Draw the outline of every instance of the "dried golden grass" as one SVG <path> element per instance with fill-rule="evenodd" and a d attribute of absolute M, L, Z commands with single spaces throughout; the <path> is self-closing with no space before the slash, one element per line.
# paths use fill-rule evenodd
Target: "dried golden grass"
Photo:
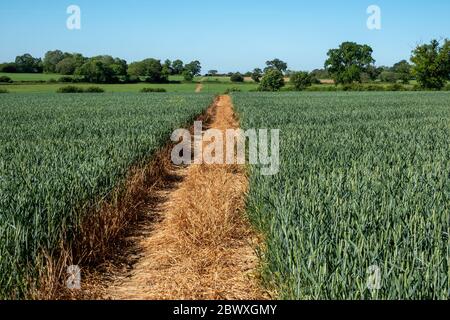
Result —
<path fill-rule="evenodd" d="M 254 249 L 257 240 L 248 222 L 244 217 L 245 197 L 248 187 L 245 167 L 237 165 L 192 165 L 178 172 L 184 178 L 174 190 L 166 194 L 168 200 L 160 206 L 164 220 L 160 222 L 151 235 L 141 240 L 143 255 L 130 274 L 121 275 L 109 289 L 109 297 L 116 299 L 261 299 L 267 296 L 261 291 L 256 273 L 258 262 Z M 215 103 L 212 115 L 213 121 L 207 126 L 222 130 L 238 127 L 229 96 L 221 96 Z"/>

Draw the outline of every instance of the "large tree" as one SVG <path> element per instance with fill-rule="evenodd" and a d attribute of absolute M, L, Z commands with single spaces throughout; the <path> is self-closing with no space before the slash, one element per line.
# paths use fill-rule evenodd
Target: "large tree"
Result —
<path fill-rule="evenodd" d="M 450 40 L 446 39 L 442 44 L 436 40 L 432 40 L 430 44 L 419 45 L 417 48 L 413 50 L 411 60 L 413 63 L 412 73 L 415 77 L 422 88 L 429 89 L 442 89 L 450 78 Z"/>
<path fill-rule="evenodd" d="M 35 58 L 29 54 L 25 54 L 21 56 L 17 56 L 15 60 L 15 64 L 17 69 L 17 72 L 22 73 L 42 73 L 43 70 L 42 65 L 42 60 L 39 58 Z"/>
<path fill-rule="evenodd" d="M 404 83 L 407 84 L 411 78 L 411 65 L 405 60 L 401 60 L 401 61 L 393 65 L 392 70 L 393 72 L 397 74 L 399 79 Z"/>
<path fill-rule="evenodd" d="M 278 91 L 285 85 L 284 76 L 282 72 L 276 69 L 269 69 L 264 75 L 261 80 L 260 82 L 259 89 L 261 91 Z"/>
<path fill-rule="evenodd" d="M 173 74 L 179 75 L 183 73 L 184 69 L 184 62 L 178 59 L 172 62 L 172 66 Z"/>
<path fill-rule="evenodd" d="M 286 71 L 288 67 L 287 63 L 277 58 L 266 62 L 267 67 L 266 67 L 264 71 L 267 72 L 268 70 L 275 69 L 283 73 L 286 72 Z"/>
<path fill-rule="evenodd" d="M 373 51 L 371 47 L 367 45 L 361 45 L 354 42 L 344 42 L 336 49 L 332 49 L 328 51 L 328 58 L 325 63 L 325 67 L 332 77 L 336 84 L 349 84 L 355 82 L 361 82 L 361 74 L 369 72 L 375 61 L 372 56 Z"/>
<path fill-rule="evenodd" d="M 164 73 L 163 66 L 160 60 L 150 58 L 142 61 L 131 63 L 128 69 L 128 74 L 132 76 L 141 77 L 145 77 L 147 82 L 158 83 L 167 81 L 168 74 Z"/>
<path fill-rule="evenodd" d="M 74 74 L 76 69 L 82 66 L 87 60 L 82 54 L 76 53 L 73 54 L 65 53 L 65 58 L 58 63 L 55 68 L 55 72 L 61 74 L 66 75 L 70 75 Z"/>
<path fill-rule="evenodd" d="M 55 51 L 48 51 L 45 55 L 43 61 L 43 69 L 45 73 L 55 73 L 57 64 L 63 60 L 66 56 L 62 51 L 58 50 L 53 50 Z"/>
<path fill-rule="evenodd" d="M 200 75 L 201 69 L 201 63 L 197 60 L 191 62 L 190 63 L 185 65 L 185 70 L 189 72 L 194 76 Z"/>

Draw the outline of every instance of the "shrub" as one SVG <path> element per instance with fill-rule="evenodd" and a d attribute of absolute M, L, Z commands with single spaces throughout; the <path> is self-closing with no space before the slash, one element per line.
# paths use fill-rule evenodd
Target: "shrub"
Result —
<path fill-rule="evenodd" d="M 244 82 L 244 77 L 239 73 L 234 73 L 230 78 L 231 81 L 234 82 Z"/>
<path fill-rule="evenodd" d="M 82 93 L 84 92 L 83 88 L 78 87 L 74 86 L 64 86 L 66 87 L 62 87 L 57 90 L 57 93 Z"/>
<path fill-rule="evenodd" d="M 7 76 L 0 76 L 0 83 L 11 83 L 13 82 L 11 78 Z"/>
<path fill-rule="evenodd" d="M 65 76 L 63 76 L 59 78 L 58 81 L 58 82 L 65 83 L 69 83 L 73 82 L 73 78 L 71 77 Z"/>
<path fill-rule="evenodd" d="M 284 80 L 284 76 L 282 72 L 278 70 L 274 69 L 269 69 L 266 73 L 262 78 L 260 83 L 259 90 L 262 91 L 279 91 L 285 84 Z"/>
<path fill-rule="evenodd" d="M 1 89 L 0 87 L 0 94 L 10 93 L 9 92 L 9 91 L 5 89 Z"/>
<path fill-rule="evenodd" d="M 345 91 L 364 91 L 364 86 L 361 84 L 355 83 L 351 83 L 353 84 L 347 84 L 342 86 L 342 90 Z"/>
<path fill-rule="evenodd" d="M 162 88 L 144 88 L 139 91 L 142 93 L 162 93 L 167 92 L 166 89 Z"/>
<path fill-rule="evenodd" d="M 447 84 L 444 88 L 443 90 L 446 91 L 450 91 L 450 84 Z"/>
<path fill-rule="evenodd" d="M 85 91 L 84 89 L 84 92 L 89 93 L 101 93 L 105 92 L 105 90 L 99 87 L 94 86 L 90 86 L 92 87 L 88 87 Z"/>
<path fill-rule="evenodd" d="M 228 94 L 234 92 L 241 92 L 241 89 L 234 87 L 230 88 L 229 88 L 225 90 L 224 94 Z"/>
<path fill-rule="evenodd" d="M 308 72 L 294 72 L 290 77 L 290 82 L 296 90 L 300 91 L 303 90 L 312 85 L 312 79 Z"/>
<path fill-rule="evenodd" d="M 47 80 L 47 83 L 57 83 L 57 80 L 52 78 L 52 79 Z"/>
<path fill-rule="evenodd" d="M 385 90 L 384 86 L 378 85 L 370 84 L 366 86 L 366 90 L 369 91 L 383 91 Z"/>
<path fill-rule="evenodd" d="M 406 91 L 406 88 L 402 85 L 397 83 L 395 84 L 389 85 L 386 87 L 386 91 Z"/>
<path fill-rule="evenodd" d="M 185 70 L 185 72 L 184 70 L 182 74 L 183 76 L 185 81 L 189 81 L 189 82 L 193 80 L 194 78 L 194 74 L 191 72 L 187 70 Z"/>
<path fill-rule="evenodd" d="M 126 78 L 124 82 L 127 83 L 131 84 L 140 83 L 141 81 L 140 77 L 136 76 L 130 76 Z"/>

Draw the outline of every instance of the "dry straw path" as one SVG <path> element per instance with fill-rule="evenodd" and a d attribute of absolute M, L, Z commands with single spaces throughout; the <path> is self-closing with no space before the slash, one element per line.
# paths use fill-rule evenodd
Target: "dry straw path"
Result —
<path fill-rule="evenodd" d="M 198 83 L 200 84 L 197 84 L 195 91 L 197 93 L 198 93 L 202 92 L 203 88 L 203 84 L 202 83 Z"/>
<path fill-rule="evenodd" d="M 147 214 L 160 216 L 159 222 L 155 223 L 135 239 L 140 250 L 134 265 L 128 272 L 114 276 L 110 286 L 106 291 L 106 298 L 118 299 L 260 299 L 265 297 L 260 288 L 256 272 L 258 261 L 254 249 L 256 242 L 255 237 L 243 215 L 245 196 L 249 184 L 243 166 L 233 165 L 208 165 L 204 164 L 173 169 L 180 181 L 170 190 L 162 190 L 158 196 L 165 199 Z M 211 120 L 208 127 L 222 130 L 238 127 L 230 96 L 220 96 L 210 110 Z"/>

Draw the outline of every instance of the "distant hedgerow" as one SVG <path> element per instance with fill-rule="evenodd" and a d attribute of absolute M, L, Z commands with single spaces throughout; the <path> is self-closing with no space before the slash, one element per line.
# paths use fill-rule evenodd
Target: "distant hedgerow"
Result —
<path fill-rule="evenodd" d="M 9 91 L 5 89 L 0 89 L 0 94 L 9 93 Z"/>
<path fill-rule="evenodd" d="M 93 86 L 92 87 L 88 87 L 84 92 L 89 93 L 101 93 L 105 92 L 105 90 L 99 87 Z"/>
<path fill-rule="evenodd" d="M 142 93 L 162 93 L 167 92 L 166 89 L 162 88 L 143 88 L 139 91 Z"/>
<path fill-rule="evenodd" d="M 78 87 L 74 86 L 64 86 L 66 87 L 62 87 L 57 90 L 57 93 L 82 93 L 84 92 L 83 88 Z"/>

